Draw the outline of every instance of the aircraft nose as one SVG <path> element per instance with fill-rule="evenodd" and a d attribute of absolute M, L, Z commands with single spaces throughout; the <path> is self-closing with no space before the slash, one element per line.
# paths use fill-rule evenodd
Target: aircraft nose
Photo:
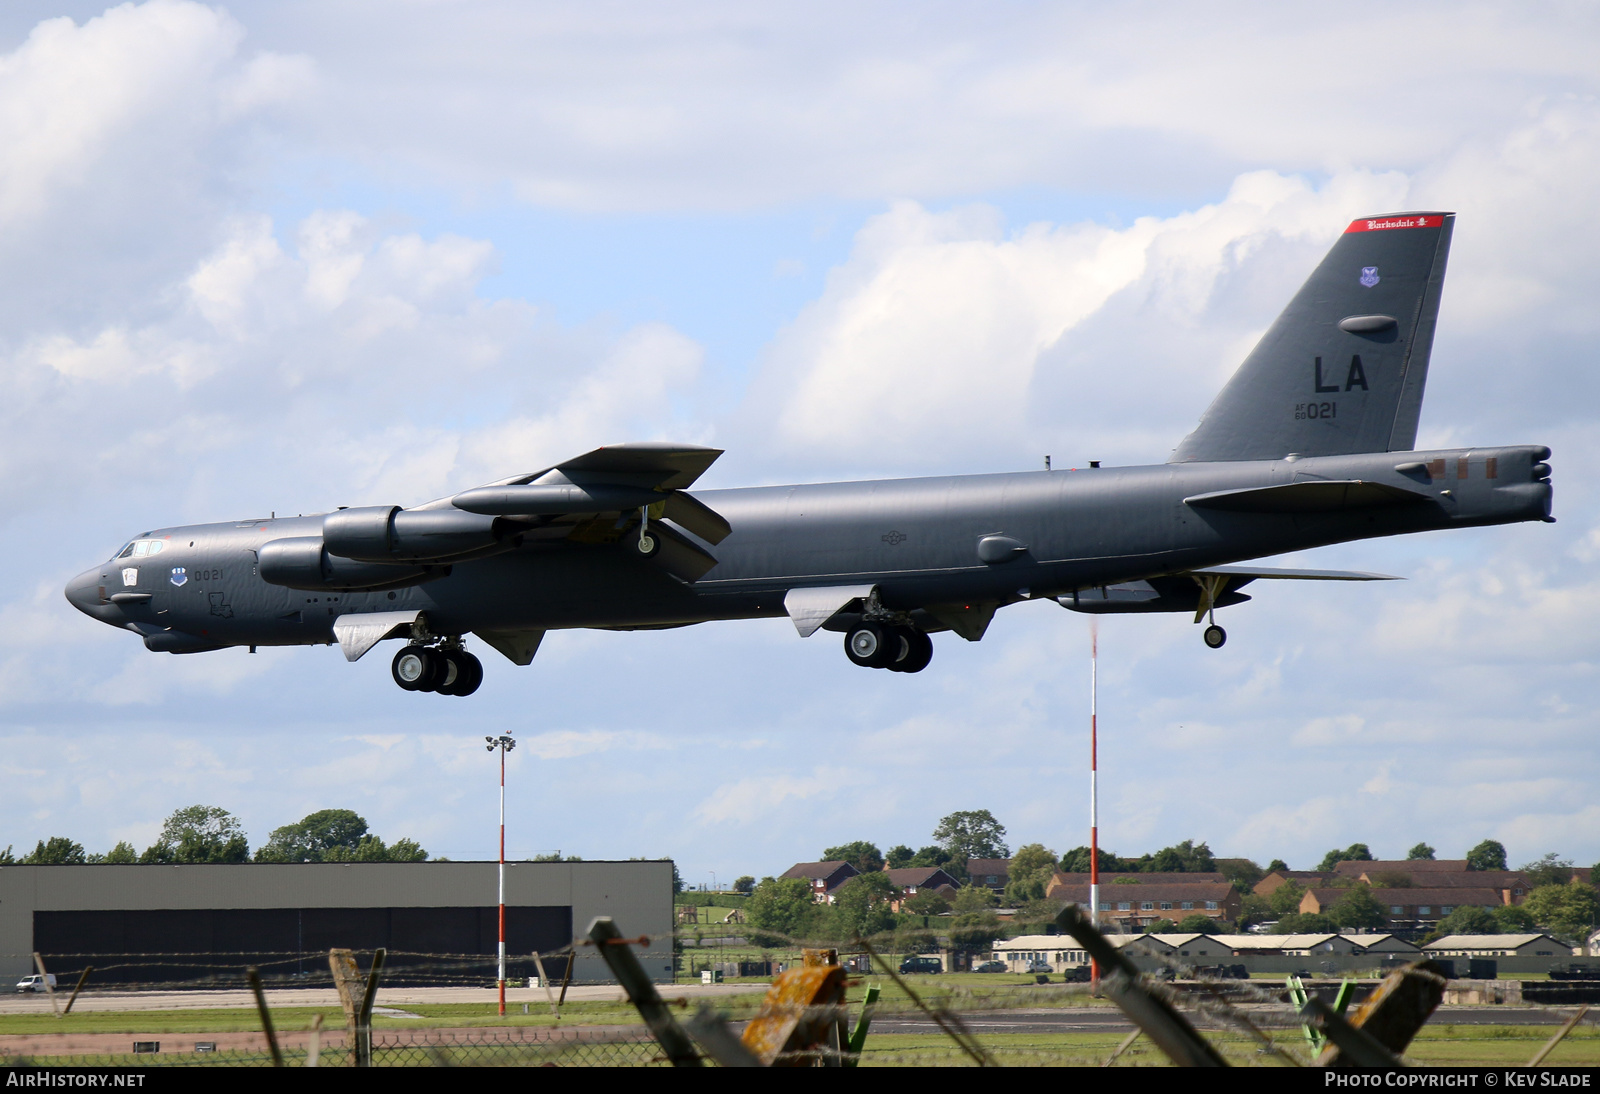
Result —
<path fill-rule="evenodd" d="M 105 620 L 107 609 L 115 610 L 113 605 L 102 602 L 101 591 L 102 582 L 101 569 L 97 567 L 83 572 L 70 580 L 64 591 L 66 598 L 74 607 L 93 618 Z"/>

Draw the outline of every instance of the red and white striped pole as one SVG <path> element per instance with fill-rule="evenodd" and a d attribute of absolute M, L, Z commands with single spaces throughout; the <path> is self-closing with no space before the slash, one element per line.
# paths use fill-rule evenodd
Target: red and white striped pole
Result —
<path fill-rule="evenodd" d="M 489 751 L 499 749 L 500 757 L 499 841 L 498 874 L 498 941 L 497 956 L 498 1014 L 505 1015 L 506 961 L 505 905 L 505 761 L 506 753 L 515 746 L 515 740 L 507 734 L 499 737 L 486 737 Z"/>
<path fill-rule="evenodd" d="M 1098 617 L 1090 616 L 1091 644 L 1091 706 L 1090 839 L 1090 889 L 1091 921 L 1098 930 L 1100 905 L 1099 892 L 1097 799 L 1097 667 Z M 1091 958 L 1091 981 L 1097 994 L 1100 975 L 1098 962 Z"/>

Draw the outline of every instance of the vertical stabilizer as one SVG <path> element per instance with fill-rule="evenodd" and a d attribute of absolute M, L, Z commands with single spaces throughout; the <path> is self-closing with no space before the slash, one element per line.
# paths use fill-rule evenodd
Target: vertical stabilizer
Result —
<path fill-rule="evenodd" d="M 1315 456 L 1411 449 L 1414 445 L 1454 219 L 1453 213 L 1413 212 L 1360 218 L 1352 223 L 1208 408 L 1196 429 L 1180 444 L 1169 462 L 1229 461 L 1279 459 L 1290 453 Z"/>

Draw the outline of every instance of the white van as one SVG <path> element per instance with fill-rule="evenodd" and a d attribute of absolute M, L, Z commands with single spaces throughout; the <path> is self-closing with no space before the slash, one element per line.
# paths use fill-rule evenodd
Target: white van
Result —
<path fill-rule="evenodd" d="M 33 974 L 24 977 L 17 982 L 15 990 L 19 993 L 52 991 L 58 986 L 55 974 L 44 976 Z"/>

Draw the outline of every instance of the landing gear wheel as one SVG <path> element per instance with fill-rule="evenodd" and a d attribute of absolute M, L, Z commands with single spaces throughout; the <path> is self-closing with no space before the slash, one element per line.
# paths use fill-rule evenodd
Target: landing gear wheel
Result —
<path fill-rule="evenodd" d="M 463 650 L 443 650 L 436 654 L 440 667 L 438 681 L 433 690 L 442 695 L 460 695 L 459 688 L 466 679 L 465 659 L 468 655 Z"/>
<path fill-rule="evenodd" d="M 462 698 L 475 692 L 483 681 L 483 669 L 481 661 L 472 654 L 462 651 L 456 655 L 462 660 L 460 674 L 454 684 L 451 694 Z"/>
<path fill-rule="evenodd" d="M 1221 648 L 1226 643 L 1226 631 L 1220 626 L 1211 623 L 1205 630 L 1203 634 L 1204 643 L 1210 648 L 1215 649 Z"/>
<path fill-rule="evenodd" d="M 848 657 L 855 664 L 863 667 L 876 668 L 888 667 L 893 657 L 900 653 L 901 639 L 896 631 L 877 623 L 864 622 L 846 632 L 845 649 Z"/>
<path fill-rule="evenodd" d="M 931 661 L 933 654 L 933 644 L 930 636 L 915 628 L 908 628 L 902 633 L 908 647 L 905 654 L 897 661 L 889 666 L 890 670 L 906 673 L 914 673 L 922 671 Z"/>
<path fill-rule="evenodd" d="M 635 544 L 636 549 L 641 556 L 647 558 L 652 557 L 660 551 L 660 540 L 658 536 L 643 534 L 636 539 Z"/>
<path fill-rule="evenodd" d="M 403 689 L 409 691 L 426 691 L 433 690 L 439 677 L 439 660 L 432 650 L 416 645 L 407 645 L 396 654 L 391 667 L 392 675 L 396 683 Z"/>

